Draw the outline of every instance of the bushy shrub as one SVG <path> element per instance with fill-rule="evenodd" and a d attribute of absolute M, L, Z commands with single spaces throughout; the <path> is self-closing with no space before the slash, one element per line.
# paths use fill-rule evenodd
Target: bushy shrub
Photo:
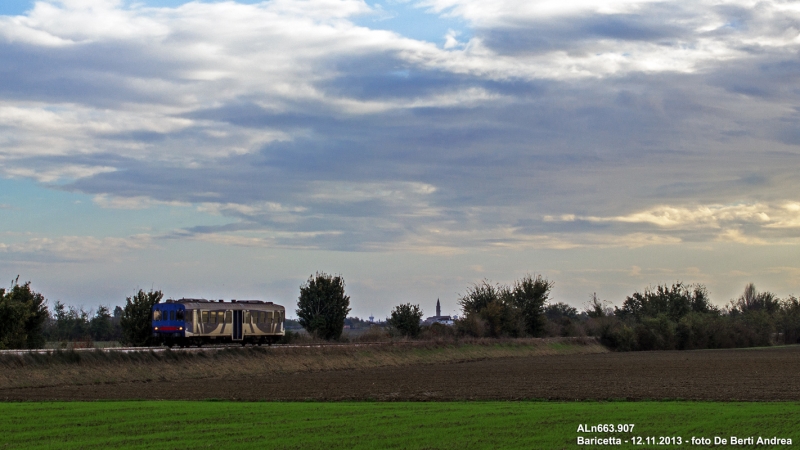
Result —
<path fill-rule="evenodd" d="M 588 335 L 598 337 L 606 345 L 615 350 L 654 350 L 722 348 L 765 346 L 774 343 L 795 343 L 800 341 L 800 299 L 790 297 L 782 301 L 770 292 L 759 293 L 751 283 L 747 285 L 743 294 L 722 310 L 711 305 L 705 288 L 701 285 L 685 285 L 677 283 L 670 286 L 664 285 L 628 296 L 622 308 L 615 308 L 612 316 L 603 312 L 604 308 L 596 297 L 585 313 L 589 319 L 582 324 Z M 557 328 L 552 324 L 548 326 L 551 331 Z"/>
<path fill-rule="evenodd" d="M 302 326 L 313 336 L 327 340 L 338 340 L 342 334 L 345 319 L 350 311 L 350 297 L 344 294 L 345 282 L 341 276 L 335 276 L 322 273 L 310 277 L 305 284 L 301 286 L 296 313 Z"/>
<path fill-rule="evenodd" d="M 422 311 L 419 306 L 408 303 L 396 306 L 392 311 L 391 316 L 387 322 L 394 329 L 403 336 L 410 337 L 416 337 L 420 334 L 421 328 L 420 322 L 423 315 Z"/>
<path fill-rule="evenodd" d="M 463 318 L 456 328 L 467 335 L 496 337 L 505 336 L 516 337 L 525 335 L 540 336 L 544 334 L 546 322 L 544 310 L 553 283 L 540 276 L 534 278 L 529 275 L 517 281 L 510 287 L 491 283 L 486 280 L 472 286 L 459 300 L 463 313 Z"/>
<path fill-rule="evenodd" d="M 781 336 L 781 342 L 788 344 L 800 343 L 800 300 L 793 296 L 791 296 L 782 302 L 780 313 L 777 319 L 776 327 Z"/>
<path fill-rule="evenodd" d="M 571 319 L 577 319 L 579 316 L 578 310 L 575 308 L 564 303 L 558 302 L 560 303 L 555 303 L 546 305 L 544 309 L 544 313 L 547 319 L 555 321 L 560 320 L 565 317 Z"/>
<path fill-rule="evenodd" d="M 675 323 L 663 313 L 655 317 L 646 317 L 634 327 L 634 332 L 636 340 L 635 348 L 639 350 L 674 350 L 676 345 L 675 338 Z"/>
<path fill-rule="evenodd" d="M 474 337 L 482 337 L 486 335 L 486 322 L 476 314 L 472 314 L 468 314 L 455 321 L 455 327 L 458 334 Z"/>
<path fill-rule="evenodd" d="M 589 336 L 595 336 L 600 339 L 601 344 L 615 351 L 628 351 L 637 350 L 636 337 L 633 330 L 617 318 L 613 316 L 603 316 L 605 317 L 591 318 L 586 321 L 586 326 Z"/>
<path fill-rule="evenodd" d="M 120 323 L 123 331 L 123 340 L 126 344 L 136 346 L 144 346 L 154 344 L 155 340 L 152 334 L 151 328 L 152 324 L 152 309 L 154 305 L 160 302 L 163 297 L 163 293 L 159 290 L 150 290 L 148 293 L 140 289 L 135 295 L 126 298 L 126 303 Z"/>
<path fill-rule="evenodd" d="M 17 277 L 8 291 L 0 287 L 0 349 L 31 348 L 41 348 L 44 344 L 43 328 L 49 315 L 44 296 L 31 290 L 30 281 L 20 285 Z"/>
<path fill-rule="evenodd" d="M 423 327 L 421 333 L 421 338 L 424 339 L 431 340 L 452 339 L 457 337 L 457 331 L 455 327 L 446 325 L 439 323 L 435 323 Z"/>
<path fill-rule="evenodd" d="M 673 321 L 678 321 L 682 317 L 691 312 L 697 312 L 701 313 L 712 312 L 715 308 L 711 305 L 706 288 L 702 285 L 685 285 L 679 282 L 671 286 L 659 285 L 654 288 L 647 288 L 641 293 L 637 292 L 626 298 L 621 308 L 615 310 L 615 314 L 623 319 L 630 318 L 640 322 L 643 318 L 653 318 L 663 314 Z"/>
<path fill-rule="evenodd" d="M 750 282 L 745 288 L 743 293 L 736 301 L 732 301 L 732 312 L 737 313 L 744 313 L 757 311 L 772 315 L 778 312 L 781 307 L 781 303 L 777 296 L 770 292 L 758 292 L 754 284 Z"/>

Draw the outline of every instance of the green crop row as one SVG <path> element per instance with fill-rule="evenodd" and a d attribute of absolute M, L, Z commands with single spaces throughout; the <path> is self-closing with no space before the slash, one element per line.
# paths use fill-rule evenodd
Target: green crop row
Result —
<path fill-rule="evenodd" d="M 355 448 L 360 449 L 448 449 L 509 448 L 540 449 L 605 448 L 610 446 L 577 446 L 578 437 L 620 438 L 623 444 L 614 448 L 657 448 L 665 445 L 648 445 L 648 439 L 672 438 L 669 448 L 711 448 L 715 445 L 686 445 L 693 438 L 757 437 L 792 439 L 792 445 L 762 446 L 757 448 L 793 448 L 800 440 L 797 424 L 800 415 L 797 403 L 628 402 L 493 402 L 391 403 L 365 402 L 335 403 L 228 402 L 216 401 L 187 402 L 149 401 L 110 402 L 0 403 L 0 448 L 62 449 L 123 448 L 170 449 L 187 448 L 242 449 L 258 448 L 307 449 Z M 628 432 L 578 431 L 580 427 L 604 426 L 625 427 Z M 142 389 L 158 389 L 158 385 L 143 385 Z M 755 448 L 755 445 L 737 445 L 736 448 Z M 641 445 L 633 445 L 637 438 L 642 438 Z M 675 445 L 679 437 L 684 444 Z"/>

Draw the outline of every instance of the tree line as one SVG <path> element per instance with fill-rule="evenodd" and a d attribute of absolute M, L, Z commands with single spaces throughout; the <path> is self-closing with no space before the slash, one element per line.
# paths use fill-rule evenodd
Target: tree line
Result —
<path fill-rule="evenodd" d="M 594 293 L 583 311 L 563 303 L 551 302 L 549 296 L 553 283 L 541 277 L 526 276 L 509 287 L 485 281 L 471 286 L 459 300 L 463 315 L 453 329 L 453 334 L 480 337 L 512 337 L 591 336 L 596 337 L 609 348 L 620 351 L 647 350 L 676 350 L 765 346 L 775 344 L 792 344 L 800 342 L 800 300 L 793 295 L 783 299 L 770 292 L 759 292 L 753 283 L 748 284 L 741 295 L 721 308 L 713 304 L 704 285 L 678 282 L 650 287 L 627 296 L 619 308 L 601 300 Z"/>
<path fill-rule="evenodd" d="M 153 305 L 161 300 L 164 295 L 159 291 L 138 291 L 135 295 L 126 298 L 125 307 L 116 306 L 112 311 L 109 307 L 102 305 L 94 312 L 66 305 L 59 301 L 55 301 L 51 312 L 43 295 L 32 290 L 30 281 L 20 284 L 18 276 L 11 284 L 10 289 L 0 288 L 0 349 L 27 349 L 42 348 L 46 342 L 72 342 L 115 341 L 131 345 L 147 345 L 151 343 L 150 326 L 150 312 Z"/>
<path fill-rule="evenodd" d="M 650 287 L 627 296 L 619 308 L 601 300 L 594 293 L 583 311 L 561 302 L 552 302 L 549 296 L 554 283 L 541 276 L 528 275 L 508 286 L 484 280 L 471 286 L 458 300 L 462 315 L 451 328 L 435 323 L 427 327 L 421 326 L 422 312 L 418 305 L 408 303 L 395 306 L 387 323 L 396 333 L 407 337 L 428 336 L 516 337 L 595 336 L 606 346 L 617 351 L 705 349 L 764 346 L 775 344 L 792 344 L 800 342 L 800 299 L 792 295 L 782 299 L 770 292 L 759 292 L 753 283 L 748 284 L 741 295 L 721 308 L 713 304 L 704 285 L 678 282 Z"/>
<path fill-rule="evenodd" d="M 782 299 L 770 292 L 759 292 L 751 282 L 741 295 L 722 308 L 712 304 L 704 285 L 678 283 L 652 286 L 628 296 L 618 308 L 594 295 L 583 310 L 549 299 L 554 283 L 542 276 L 527 275 L 510 285 L 494 284 L 487 280 L 471 285 L 458 300 L 462 314 L 452 327 L 436 323 L 429 326 L 422 326 L 423 311 L 418 305 L 407 303 L 395 306 L 386 322 L 390 334 L 412 338 L 423 336 L 522 337 L 570 336 L 594 336 L 611 349 L 622 351 L 745 347 L 800 342 L 800 299 L 793 296 Z M 19 348 L 40 348 L 48 341 L 118 341 L 124 344 L 140 346 L 153 344 L 151 332 L 151 312 L 154 305 L 163 299 L 162 291 L 140 291 L 127 298 L 124 308 L 101 306 L 93 313 L 55 301 L 51 312 L 43 295 L 32 290 L 29 282 L 20 284 L 17 277 L 9 289 L 0 288 L 0 349 Z M 343 276 L 318 272 L 301 285 L 296 310 L 298 324 L 314 337 L 329 340 L 340 340 L 346 322 L 356 320 L 346 316 L 350 311 L 350 298 L 345 292 Z"/>
<path fill-rule="evenodd" d="M 673 350 L 765 346 L 773 344 L 792 344 L 800 342 L 800 301 L 795 295 L 782 299 L 770 292 L 758 292 L 754 284 L 748 284 L 741 295 L 723 307 L 718 307 L 710 303 L 706 288 L 701 284 L 688 285 L 677 283 L 670 285 L 660 285 L 628 296 L 621 307 L 611 308 L 595 297 L 587 311 L 587 318 L 582 325 L 587 334 L 597 336 L 608 347 L 618 350 Z"/>

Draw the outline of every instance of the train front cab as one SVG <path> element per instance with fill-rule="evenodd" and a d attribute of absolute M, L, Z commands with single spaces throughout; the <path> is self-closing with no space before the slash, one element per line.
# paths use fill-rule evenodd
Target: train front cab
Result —
<path fill-rule="evenodd" d="M 186 331 L 186 311 L 184 305 L 173 303 L 160 303 L 153 306 L 152 313 L 152 325 L 153 335 L 158 341 L 170 346 L 177 342 L 181 342 L 184 340 Z"/>

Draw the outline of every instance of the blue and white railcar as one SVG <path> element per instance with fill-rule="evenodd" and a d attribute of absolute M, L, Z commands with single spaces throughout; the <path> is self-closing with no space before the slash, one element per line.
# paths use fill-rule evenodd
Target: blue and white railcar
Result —
<path fill-rule="evenodd" d="M 184 346 L 216 343 L 269 344 L 276 342 L 284 335 L 285 307 L 273 303 L 256 300 L 233 300 L 226 302 L 222 300 L 185 299 L 171 300 L 154 305 L 152 311 L 152 332 L 159 342 L 170 346 L 177 345 Z"/>

